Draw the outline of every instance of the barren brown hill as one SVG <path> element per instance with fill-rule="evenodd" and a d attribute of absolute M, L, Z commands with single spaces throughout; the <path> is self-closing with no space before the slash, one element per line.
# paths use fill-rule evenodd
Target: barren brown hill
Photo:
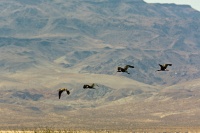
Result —
<path fill-rule="evenodd" d="M 148 84 L 160 84 L 171 85 L 180 82 L 200 78 L 199 69 L 199 29 L 200 13 L 189 6 L 185 5 L 165 4 L 148 4 L 141 0 L 127 0 L 123 1 L 119 0 L 114 1 L 110 0 L 83 1 L 71 0 L 67 1 L 63 0 L 58 1 L 38 0 L 34 2 L 21 0 L 2 0 L 0 5 L 2 11 L 0 25 L 0 43 L 1 49 L 0 70 L 2 73 L 22 71 L 31 68 L 50 67 L 52 68 L 57 67 L 64 68 L 68 71 L 72 71 L 80 73 L 88 73 L 107 74 L 112 75 L 116 73 L 116 67 L 128 64 L 136 66 L 130 71 L 130 75 L 124 74 L 123 76 Z M 163 64 L 165 63 L 172 63 L 173 65 L 168 73 L 154 73 L 159 68 L 158 64 Z"/>
<path fill-rule="evenodd" d="M 179 127 L 199 127 L 199 97 L 200 93 L 198 80 L 182 83 L 171 86 L 153 86 L 141 83 L 122 76 L 112 76 L 100 74 L 85 74 L 63 73 L 57 74 L 53 72 L 50 74 L 43 72 L 38 75 L 36 71 L 29 73 L 24 72 L 25 75 L 19 74 L 14 74 L 9 77 L 12 81 L 8 85 L 1 88 L 1 95 L 0 99 L 1 103 L 1 119 L 0 124 L 2 129 L 30 128 L 34 128 L 38 127 L 42 128 L 46 127 L 55 128 L 97 130 L 103 129 L 114 130 L 120 130 L 144 128 L 150 129 L 155 127 L 160 128 L 166 127 L 170 128 Z M 83 83 L 89 83 L 95 81 L 100 86 L 93 90 L 86 90 L 82 88 Z M 67 93 L 59 100 L 57 89 L 60 87 L 67 87 L 71 93 L 68 97 Z M 20 77 L 20 80 L 15 80 Z"/>

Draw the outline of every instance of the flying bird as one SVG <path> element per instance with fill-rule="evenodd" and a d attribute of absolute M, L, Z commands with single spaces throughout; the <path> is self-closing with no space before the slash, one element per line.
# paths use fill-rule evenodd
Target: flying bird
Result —
<path fill-rule="evenodd" d="M 62 88 L 58 90 L 59 100 L 63 91 L 67 91 L 66 92 L 69 96 L 70 92 L 69 90 L 65 88 Z"/>
<path fill-rule="evenodd" d="M 83 85 L 84 90 L 85 89 L 89 88 L 90 89 L 95 89 L 94 86 L 98 86 L 98 85 L 93 83 L 92 85 L 88 85 L 88 84 Z"/>
<path fill-rule="evenodd" d="M 116 72 L 127 72 L 125 73 L 129 74 L 131 74 L 127 71 L 130 66 L 130 68 L 134 68 L 134 66 L 128 65 L 127 64 L 124 68 L 120 67 L 118 67 L 118 71 Z"/>
<path fill-rule="evenodd" d="M 166 69 L 168 66 L 172 66 L 172 64 L 162 64 L 164 65 L 159 64 L 160 68 L 160 69 L 156 71 L 170 71 Z"/>

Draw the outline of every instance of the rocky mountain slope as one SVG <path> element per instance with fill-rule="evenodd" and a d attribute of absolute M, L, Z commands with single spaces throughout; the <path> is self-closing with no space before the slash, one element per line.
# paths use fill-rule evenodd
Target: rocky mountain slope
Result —
<path fill-rule="evenodd" d="M 198 61 L 199 49 L 199 23 L 200 13 L 194 10 L 189 6 L 184 5 L 166 4 L 148 4 L 141 0 L 114 1 L 110 0 L 94 1 L 67 1 L 62 0 L 58 1 L 38 0 L 36 2 L 19 0 L 15 1 L 9 1 L 3 0 L 1 3 L 1 19 L 0 26 L 1 48 L 2 54 L 0 62 L 2 71 L 8 70 L 14 72 L 21 69 L 26 69 L 47 64 L 67 68 L 65 70 L 72 69 L 79 73 L 85 72 L 103 74 L 115 74 L 117 66 L 123 66 L 126 64 L 131 64 L 135 66 L 135 69 L 131 70 L 132 75 L 123 75 L 135 80 L 149 84 L 174 84 L 183 81 L 199 78 L 199 65 Z M 154 72 L 159 68 L 158 64 L 164 63 L 172 63 L 171 71 L 163 75 Z M 16 55 L 14 59 L 12 55 Z"/>

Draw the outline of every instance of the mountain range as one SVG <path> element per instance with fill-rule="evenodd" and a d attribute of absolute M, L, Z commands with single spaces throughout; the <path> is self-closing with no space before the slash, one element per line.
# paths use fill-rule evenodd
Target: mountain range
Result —
<path fill-rule="evenodd" d="M 85 129 L 130 129 L 138 127 L 144 127 L 167 126 L 172 127 L 177 126 L 181 127 L 188 126 L 199 126 L 199 106 L 198 99 L 199 94 L 200 62 L 199 56 L 200 44 L 200 13 L 187 5 L 163 4 L 150 4 L 140 0 L 56 0 L 1 0 L 0 7 L 1 12 L 0 17 L 0 89 L 1 90 L 0 101 L 1 106 L 0 113 L 0 128 L 43 127 L 47 126 L 51 127 Z M 130 74 L 122 73 L 117 73 L 117 67 L 126 65 L 128 64 L 136 67 L 128 70 Z M 59 101 L 57 91 L 61 87 L 67 87 L 71 93 L 69 96 L 63 94 Z M 156 72 L 159 68 L 159 64 L 165 63 L 172 63 L 167 72 Z M 83 90 L 82 85 L 96 83 L 100 86 L 93 90 Z"/>

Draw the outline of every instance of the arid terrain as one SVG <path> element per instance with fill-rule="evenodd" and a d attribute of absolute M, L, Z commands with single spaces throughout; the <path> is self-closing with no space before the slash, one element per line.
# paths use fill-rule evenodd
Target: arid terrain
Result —
<path fill-rule="evenodd" d="M 26 128 L 42 127 L 61 128 L 93 130 L 94 129 L 99 130 L 103 129 L 118 130 L 136 129 L 145 127 L 146 129 L 156 127 L 165 128 L 166 126 L 170 128 L 181 127 L 198 127 L 200 115 L 199 116 L 200 106 L 199 99 L 200 93 L 198 80 L 195 80 L 170 86 L 155 86 L 144 84 L 122 76 L 118 75 L 113 76 L 100 74 L 84 74 L 64 73 L 56 74 L 52 70 L 50 74 L 43 71 L 38 75 L 36 71 L 32 73 L 14 74 L 9 77 L 10 81 L 1 84 L 8 84 L 1 88 L 1 127 L 10 129 L 23 127 Z M 68 97 L 65 93 L 62 95 L 61 99 L 58 99 L 57 89 L 62 87 L 68 87 L 71 93 Z M 82 88 L 82 84 L 94 82 L 100 85 L 94 90 L 86 90 Z"/>
<path fill-rule="evenodd" d="M 15 130 L 49 129 L 56 130 L 68 130 L 76 132 L 105 132 L 109 131 L 128 132 L 199 132 L 200 122 L 200 62 L 199 58 L 200 54 L 200 13 L 187 5 L 163 4 L 152 4 L 146 3 L 142 0 L 85 0 L 81 1 L 77 0 L 59 0 L 55 1 L 47 0 L 2 0 L 0 4 L 0 48 L 0 130 L 4 131 Z M 118 65 L 122 67 L 128 64 L 135 67 L 128 69 L 130 74 L 117 72 Z M 173 65 L 168 67 L 169 71 L 162 72 L 158 71 L 159 64 L 170 63 Z M 60 100 L 58 97 L 58 88 L 69 88 L 70 96 L 63 92 Z M 83 89 L 83 84 L 97 83 L 96 89 Z"/>

